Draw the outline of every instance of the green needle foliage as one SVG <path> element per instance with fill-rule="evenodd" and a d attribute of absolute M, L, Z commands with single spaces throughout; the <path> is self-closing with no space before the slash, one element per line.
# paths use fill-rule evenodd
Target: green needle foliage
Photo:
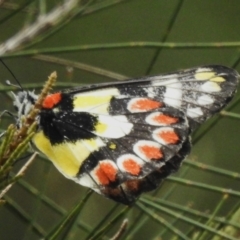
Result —
<path fill-rule="evenodd" d="M 40 97 L 30 116 L 22 120 L 23 130 L 8 122 L 6 114 L 1 116 L 1 128 L 8 126 L 0 139 L 0 240 L 11 239 L 32 240 L 45 239 L 90 240 L 116 240 L 120 239 L 133 240 L 178 240 L 182 239 L 197 240 L 238 240 L 240 236 L 240 183 L 239 142 L 240 97 L 239 93 L 230 105 L 216 117 L 207 123 L 194 133 L 192 154 L 186 159 L 178 173 L 167 178 L 159 189 L 144 195 L 130 207 L 122 206 L 104 198 L 66 179 L 58 173 L 49 161 L 42 156 L 33 156 L 19 167 L 29 148 L 31 138 L 37 129 L 35 119 L 40 109 L 41 101 L 51 89 L 52 82 Z M 84 84 L 123 80 L 131 76 L 139 76 L 152 75 L 200 65 L 216 63 L 232 67 L 239 71 L 240 56 L 239 51 L 240 2 L 235 0 L 233 5 L 225 1 L 147 0 L 32 0 L 10 1 L 0 1 L 0 56 L 13 70 L 20 79 L 23 89 L 39 91 L 42 87 L 42 80 L 50 70 L 56 69 L 60 75 L 56 89 L 75 87 Z M 1 109 L 10 111 L 9 91 L 16 90 L 11 86 L 0 85 Z M 9 76 L 1 67 L 0 74 L 1 82 Z M 29 168 L 27 163 L 36 157 Z"/>

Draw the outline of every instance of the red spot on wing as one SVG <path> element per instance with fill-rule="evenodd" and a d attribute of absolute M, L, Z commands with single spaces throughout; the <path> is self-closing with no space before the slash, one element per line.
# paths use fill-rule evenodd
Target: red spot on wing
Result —
<path fill-rule="evenodd" d="M 123 161 L 123 166 L 125 170 L 126 171 L 133 175 L 138 175 L 141 170 L 141 166 L 134 160 L 130 158 Z"/>
<path fill-rule="evenodd" d="M 133 111 L 147 111 L 161 107 L 163 104 L 160 102 L 152 100 L 145 98 L 139 98 L 141 99 L 136 99 L 135 102 L 134 100 L 130 106 L 130 110 Z"/>
<path fill-rule="evenodd" d="M 179 136 L 172 130 L 168 130 L 166 131 L 162 131 L 159 133 L 159 137 L 163 139 L 167 144 L 176 144 L 179 140 Z"/>
<path fill-rule="evenodd" d="M 99 181 L 102 185 L 108 185 L 110 182 L 114 182 L 116 179 L 117 170 L 111 163 L 107 162 L 100 162 L 96 171 L 95 174 L 97 177 Z"/>
<path fill-rule="evenodd" d="M 51 94 L 46 97 L 43 102 L 42 107 L 45 108 L 50 109 L 52 108 L 61 101 L 62 97 L 62 94 L 60 93 L 54 93 L 56 94 Z"/>
<path fill-rule="evenodd" d="M 173 124 L 179 121 L 179 119 L 174 117 L 168 116 L 160 113 L 156 115 L 151 119 L 154 121 L 161 124 Z"/>
<path fill-rule="evenodd" d="M 161 150 L 158 147 L 146 145 L 144 146 L 140 146 L 139 149 L 148 159 L 159 159 L 163 157 L 163 154 Z"/>

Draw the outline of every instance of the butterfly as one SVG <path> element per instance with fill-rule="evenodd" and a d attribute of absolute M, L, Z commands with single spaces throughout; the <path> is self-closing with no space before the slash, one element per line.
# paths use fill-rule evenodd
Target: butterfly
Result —
<path fill-rule="evenodd" d="M 178 170 L 183 160 L 189 153 L 191 149 L 190 134 L 200 125 L 213 115 L 218 112 L 232 99 L 237 87 L 239 76 L 235 70 L 222 66 L 211 65 L 179 71 L 174 73 L 118 82 L 89 85 L 77 88 L 60 91 L 49 95 L 44 99 L 41 110 L 37 118 L 38 130 L 31 141 L 38 150 L 51 160 L 56 167 L 64 176 L 113 200 L 125 204 L 131 204 L 144 192 L 156 189 L 165 177 Z M 13 104 L 17 111 L 19 119 L 27 115 L 38 97 L 33 91 L 22 91 L 15 95 Z"/>

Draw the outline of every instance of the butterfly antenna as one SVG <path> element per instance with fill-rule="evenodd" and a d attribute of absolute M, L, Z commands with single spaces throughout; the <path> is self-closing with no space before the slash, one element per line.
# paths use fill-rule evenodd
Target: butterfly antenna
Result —
<path fill-rule="evenodd" d="M 6 84 L 12 86 L 19 88 L 23 91 L 23 87 L 22 86 L 14 74 L 10 69 L 1 58 L 0 60 L 2 63 L 13 77 L 15 80 L 17 84 L 18 85 L 13 84 L 8 80 L 6 80 Z"/>

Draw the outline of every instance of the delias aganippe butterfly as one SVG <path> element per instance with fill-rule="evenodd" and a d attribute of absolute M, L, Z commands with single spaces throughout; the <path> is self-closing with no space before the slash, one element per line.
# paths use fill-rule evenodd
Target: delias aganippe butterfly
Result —
<path fill-rule="evenodd" d="M 236 91 L 239 75 L 235 70 L 223 66 L 211 65 L 176 72 L 171 74 L 162 75 L 112 83 L 106 83 L 86 86 L 54 93 L 47 96 L 44 101 L 37 119 L 38 125 L 38 131 L 32 139 L 33 144 L 52 161 L 55 166 L 64 176 L 105 196 L 123 204 L 131 204 L 140 194 L 157 188 L 164 178 L 179 169 L 182 161 L 189 153 L 191 148 L 190 135 L 193 130 L 214 114 L 220 111 L 232 98 Z M 32 91 L 22 91 L 15 95 L 14 105 L 18 112 L 18 117 L 27 115 L 38 96 Z"/>

